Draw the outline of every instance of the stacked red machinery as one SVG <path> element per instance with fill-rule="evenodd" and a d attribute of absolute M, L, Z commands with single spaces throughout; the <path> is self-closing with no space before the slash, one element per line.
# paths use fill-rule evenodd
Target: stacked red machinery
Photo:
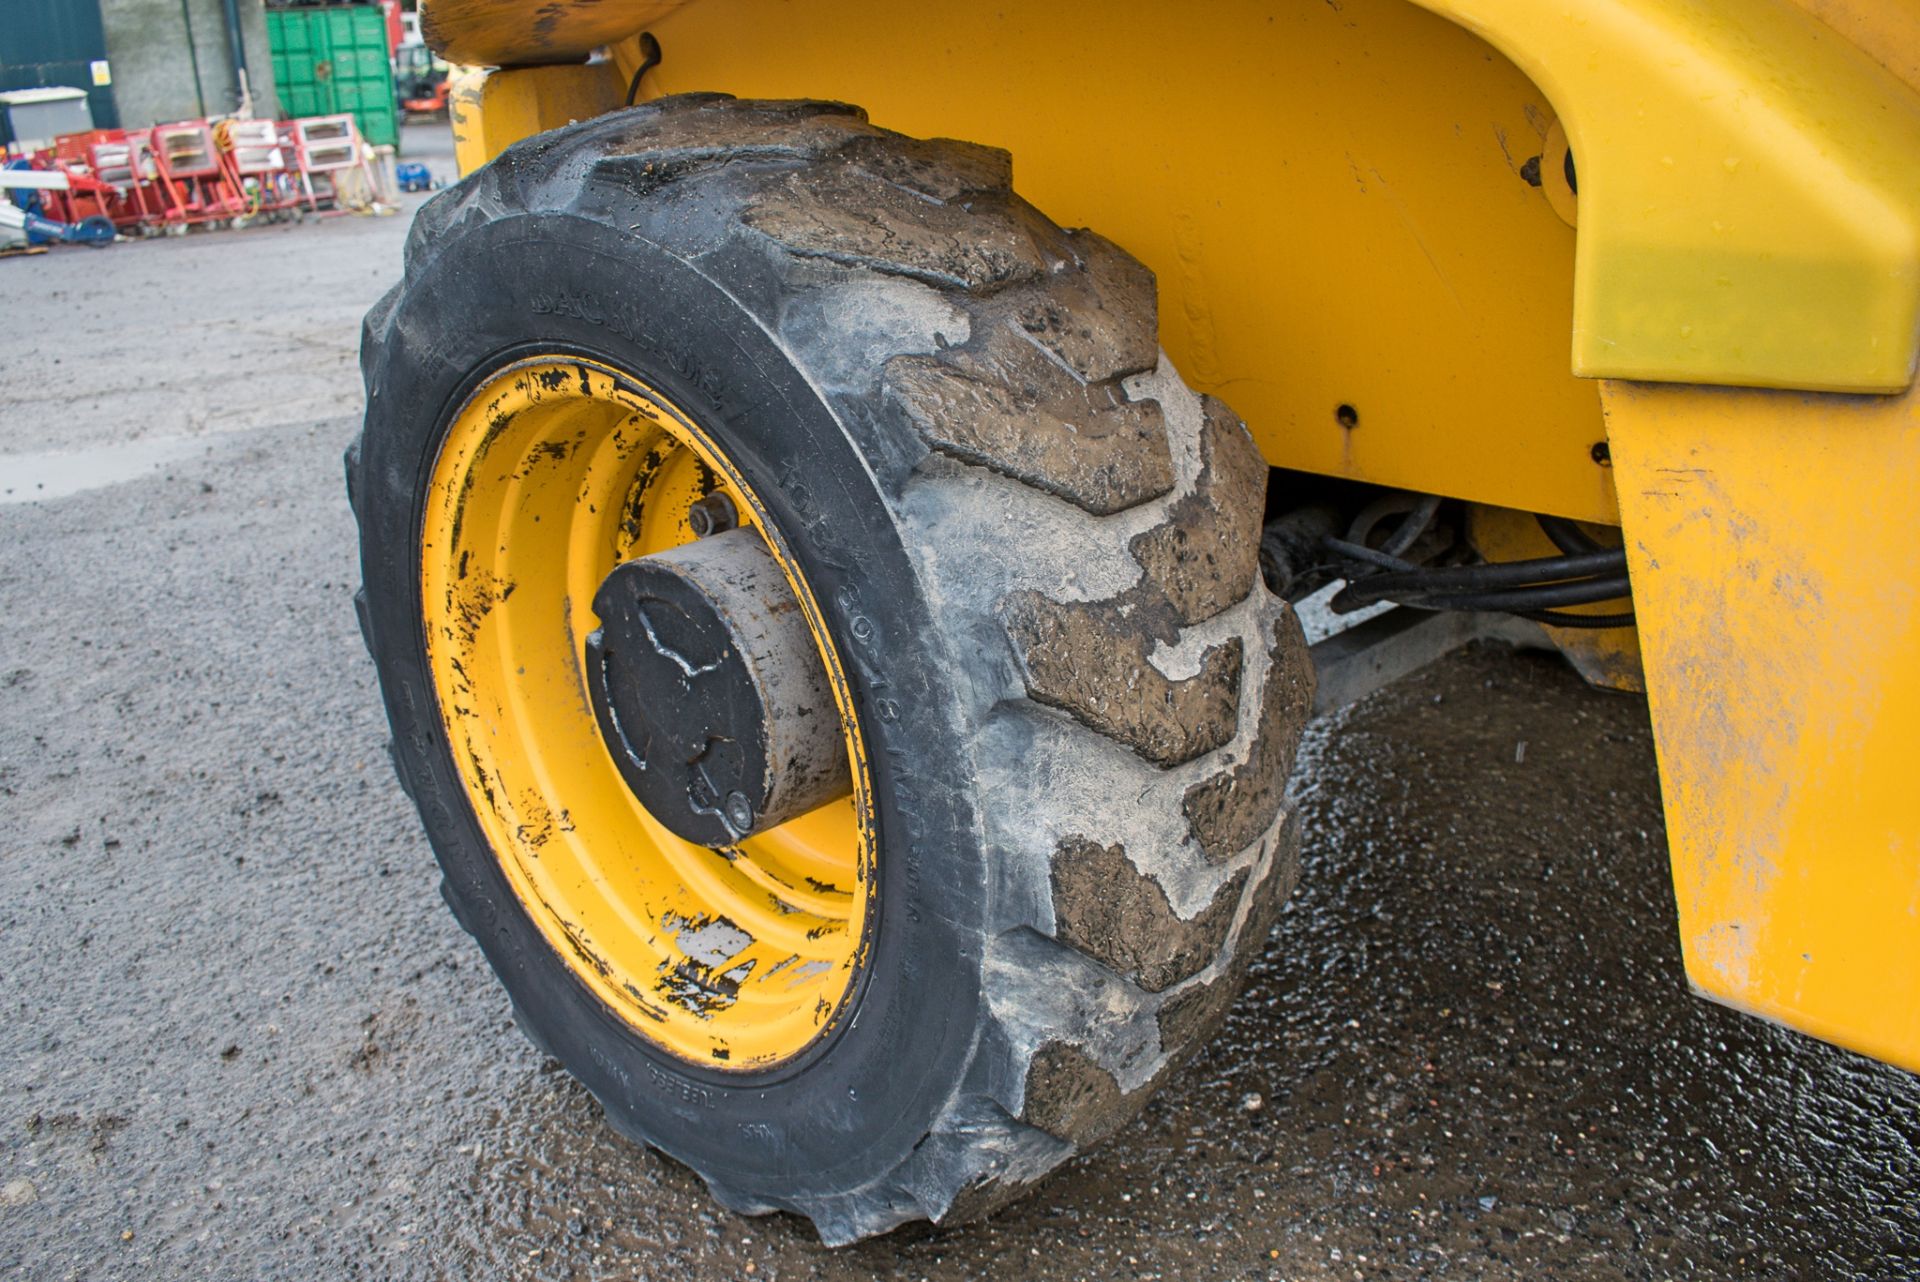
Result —
<path fill-rule="evenodd" d="M 42 190 L 39 195 L 47 217 L 74 225 L 89 216 L 107 217 L 119 231 L 136 226 L 147 211 L 137 194 L 140 184 L 129 180 L 124 183 L 115 180 L 122 171 L 133 173 L 137 162 L 127 160 L 125 135 L 119 130 L 96 130 L 59 137 L 51 150 L 35 154 L 32 167 L 62 172 L 67 178 L 67 190 Z"/>
<path fill-rule="evenodd" d="M 231 221 L 247 212 L 245 198 L 231 180 L 211 127 L 204 119 L 157 125 L 151 131 L 152 152 L 160 186 L 169 195 L 169 221 L 177 220 L 190 225 Z"/>
<path fill-rule="evenodd" d="M 301 206 L 301 188 L 297 174 L 297 160 L 282 136 L 282 127 L 271 120 L 229 120 L 214 127 L 215 140 L 231 186 L 246 205 L 245 215 L 250 218 L 295 210 Z"/>
<path fill-rule="evenodd" d="M 32 167 L 65 174 L 67 190 L 42 192 L 47 217 L 71 223 L 94 214 L 109 219 L 121 233 L 146 234 L 210 225 L 233 225 L 305 211 L 316 212 L 339 203 L 337 181 L 343 170 L 358 170 L 372 188 L 373 176 L 351 116 L 331 116 L 280 122 L 258 120 L 180 121 L 134 131 L 103 129 L 59 137 L 52 148 L 33 154 Z"/>

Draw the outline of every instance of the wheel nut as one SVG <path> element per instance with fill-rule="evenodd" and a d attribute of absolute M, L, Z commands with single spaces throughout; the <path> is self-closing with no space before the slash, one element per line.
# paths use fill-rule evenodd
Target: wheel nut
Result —
<path fill-rule="evenodd" d="M 729 794 L 726 800 L 725 812 L 728 821 L 736 831 L 743 834 L 752 830 L 755 816 L 752 805 L 747 797 L 738 790 Z"/>
<path fill-rule="evenodd" d="M 738 522 L 737 510 L 731 499 L 725 494 L 716 492 L 707 495 L 692 504 L 688 516 L 688 523 L 696 538 L 703 538 L 737 528 Z"/>

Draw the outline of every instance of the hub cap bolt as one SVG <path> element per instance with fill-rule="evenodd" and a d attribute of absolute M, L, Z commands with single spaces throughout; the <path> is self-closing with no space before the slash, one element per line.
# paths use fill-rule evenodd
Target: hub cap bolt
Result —
<path fill-rule="evenodd" d="M 727 796 L 725 810 L 727 819 L 733 828 L 740 833 L 752 831 L 755 815 L 749 799 L 740 791 L 733 791 Z"/>
<path fill-rule="evenodd" d="M 731 499 L 725 494 L 716 492 L 709 494 L 693 503 L 688 513 L 688 523 L 696 538 L 704 538 L 736 528 L 738 524 L 738 513 Z"/>

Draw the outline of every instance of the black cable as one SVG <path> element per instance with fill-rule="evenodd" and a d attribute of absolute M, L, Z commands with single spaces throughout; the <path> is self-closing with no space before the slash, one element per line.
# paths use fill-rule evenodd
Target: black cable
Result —
<path fill-rule="evenodd" d="M 1632 600 L 1624 550 L 1604 547 L 1567 519 L 1539 515 L 1540 527 L 1563 555 L 1518 561 L 1437 567 L 1415 565 L 1385 549 L 1375 549 L 1353 539 L 1323 538 L 1321 543 L 1340 563 L 1331 570 L 1349 580 L 1328 604 L 1338 614 L 1386 602 L 1414 609 L 1510 613 L 1552 627 L 1594 629 L 1633 626 L 1636 616 L 1629 610 L 1601 614 L 1567 613 L 1562 607 Z"/>
<path fill-rule="evenodd" d="M 1623 575 L 1626 569 L 1624 552 L 1616 549 L 1578 555 L 1458 566 L 1434 569 L 1414 568 L 1392 570 L 1351 582 L 1349 589 L 1360 599 L 1380 600 L 1409 593 L 1472 592 L 1521 587 L 1599 575 Z M 1369 556 L 1370 563 L 1380 563 Z"/>
<path fill-rule="evenodd" d="M 1569 606 L 1625 599 L 1629 594 L 1624 578 L 1613 577 L 1475 593 L 1438 593 L 1404 592 L 1385 597 L 1355 595 L 1352 582 L 1333 597 L 1328 607 L 1339 615 L 1385 603 L 1427 610 L 1516 613 L 1523 614 Z"/>
<path fill-rule="evenodd" d="M 1442 501 L 1439 495 L 1429 495 L 1420 501 L 1407 515 L 1398 529 L 1382 546 L 1381 550 L 1392 556 L 1400 556 L 1409 550 L 1430 527 Z"/>
<path fill-rule="evenodd" d="M 642 62 L 631 79 L 626 98 L 626 105 L 631 106 L 635 104 L 642 79 L 647 71 L 659 65 L 662 60 L 662 49 L 658 40 L 649 32 L 642 32 L 639 38 L 639 46 L 642 53 Z"/>
<path fill-rule="evenodd" d="M 1346 558 L 1392 571 L 1415 573 L 1419 572 L 1420 567 L 1396 557 L 1344 539 L 1327 536 L 1321 540 L 1322 546 Z"/>
<path fill-rule="evenodd" d="M 1533 585 L 1506 590 L 1472 593 L 1412 592 L 1394 595 L 1396 603 L 1452 609 L 1511 612 L 1550 609 L 1567 606 L 1590 604 L 1627 598 L 1630 591 L 1626 576 L 1618 575 L 1551 584 Z"/>
<path fill-rule="evenodd" d="M 1366 506 L 1350 521 L 1344 540 L 1351 545 L 1372 546 L 1370 537 L 1375 527 L 1388 518 L 1401 518 L 1393 533 L 1381 542 L 1377 550 L 1389 556 L 1399 557 L 1409 550 L 1430 527 L 1442 502 L 1439 496 L 1389 492 Z"/>
<path fill-rule="evenodd" d="M 1576 614 L 1548 610 L 1522 613 L 1520 617 L 1548 626 L 1572 629 L 1605 629 L 1636 626 L 1636 616 L 1632 611 L 1604 614 Z"/>
<path fill-rule="evenodd" d="M 1601 545 L 1590 537 L 1573 522 L 1564 518 L 1537 514 L 1536 520 L 1541 529 L 1562 553 L 1572 555 L 1590 553 L 1605 550 Z"/>

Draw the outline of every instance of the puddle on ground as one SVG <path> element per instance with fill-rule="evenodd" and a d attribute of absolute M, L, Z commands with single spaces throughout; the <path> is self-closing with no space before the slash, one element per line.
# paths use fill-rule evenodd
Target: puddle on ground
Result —
<path fill-rule="evenodd" d="M 48 501 L 148 476 L 169 464 L 203 453 L 212 447 L 215 438 L 200 436 L 159 438 L 109 444 L 81 450 L 0 455 L 0 504 Z"/>

